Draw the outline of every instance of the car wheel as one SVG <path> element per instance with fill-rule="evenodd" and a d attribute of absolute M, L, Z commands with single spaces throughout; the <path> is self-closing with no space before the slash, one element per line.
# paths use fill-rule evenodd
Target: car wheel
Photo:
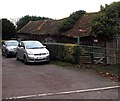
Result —
<path fill-rule="evenodd" d="M 26 56 L 24 56 L 23 61 L 23 62 L 26 66 L 28 64 Z"/>
<path fill-rule="evenodd" d="M 20 60 L 17 55 L 17 52 L 16 54 L 16 59 L 17 61 Z"/>
<path fill-rule="evenodd" d="M 16 57 L 16 60 L 19 61 L 20 59 Z"/>
<path fill-rule="evenodd" d="M 46 64 L 49 64 L 49 61 L 45 61 Z"/>
<path fill-rule="evenodd" d="M 5 53 L 5 57 L 8 58 L 8 54 L 6 50 Z"/>

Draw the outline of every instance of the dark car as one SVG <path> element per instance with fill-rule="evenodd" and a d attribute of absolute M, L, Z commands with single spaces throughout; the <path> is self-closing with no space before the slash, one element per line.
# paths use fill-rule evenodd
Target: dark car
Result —
<path fill-rule="evenodd" d="M 14 55 L 15 57 L 16 53 L 16 50 L 18 45 L 18 41 L 16 40 L 6 40 L 8 41 L 4 41 L 2 45 L 2 54 L 6 56 L 7 57 L 10 55 Z"/>

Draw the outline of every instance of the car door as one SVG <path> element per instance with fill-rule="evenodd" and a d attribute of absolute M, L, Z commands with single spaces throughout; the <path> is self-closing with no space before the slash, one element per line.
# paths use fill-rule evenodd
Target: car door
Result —
<path fill-rule="evenodd" d="M 24 46 L 22 42 L 21 41 L 18 45 L 17 50 L 17 57 L 21 59 L 23 59 L 24 49 L 23 51 Z"/>
<path fill-rule="evenodd" d="M 17 57 L 21 59 L 20 56 L 21 46 L 21 42 L 19 42 L 17 49 Z"/>
<path fill-rule="evenodd" d="M 23 42 L 21 42 L 20 52 L 20 56 L 22 60 L 23 60 L 23 59 L 25 52 L 25 46 Z"/>

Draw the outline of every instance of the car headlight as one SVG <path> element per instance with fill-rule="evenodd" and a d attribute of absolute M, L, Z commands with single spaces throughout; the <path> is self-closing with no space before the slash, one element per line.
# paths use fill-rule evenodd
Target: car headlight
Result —
<path fill-rule="evenodd" d="M 48 55 L 49 55 L 49 52 L 45 53 Z"/>
<path fill-rule="evenodd" d="M 33 55 L 33 53 L 29 51 L 26 53 L 29 55 Z"/>

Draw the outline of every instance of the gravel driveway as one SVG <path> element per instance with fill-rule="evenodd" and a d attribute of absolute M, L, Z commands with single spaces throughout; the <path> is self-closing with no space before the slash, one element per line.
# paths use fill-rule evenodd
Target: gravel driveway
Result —
<path fill-rule="evenodd" d="M 80 93 L 74 93 L 58 95 L 54 95 L 55 94 L 59 92 L 67 92 L 79 90 L 91 89 L 105 87 L 117 86 L 119 84 L 118 83 L 108 79 L 100 76 L 101 75 L 98 75 L 93 71 L 82 69 L 77 69 L 61 67 L 51 64 L 37 64 L 25 65 L 20 61 L 16 61 L 16 59 L 14 58 L 5 58 L 3 55 L 2 60 L 2 95 L 3 99 L 7 98 L 14 97 L 26 96 L 26 98 L 31 99 L 118 99 L 118 89 L 113 89 L 105 90 L 95 91 Z M 31 97 L 28 95 L 48 94 L 49 93 L 53 93 L 53 94 L 52 96 L 48 96 L 38 97 L 40 96 Z"/>

